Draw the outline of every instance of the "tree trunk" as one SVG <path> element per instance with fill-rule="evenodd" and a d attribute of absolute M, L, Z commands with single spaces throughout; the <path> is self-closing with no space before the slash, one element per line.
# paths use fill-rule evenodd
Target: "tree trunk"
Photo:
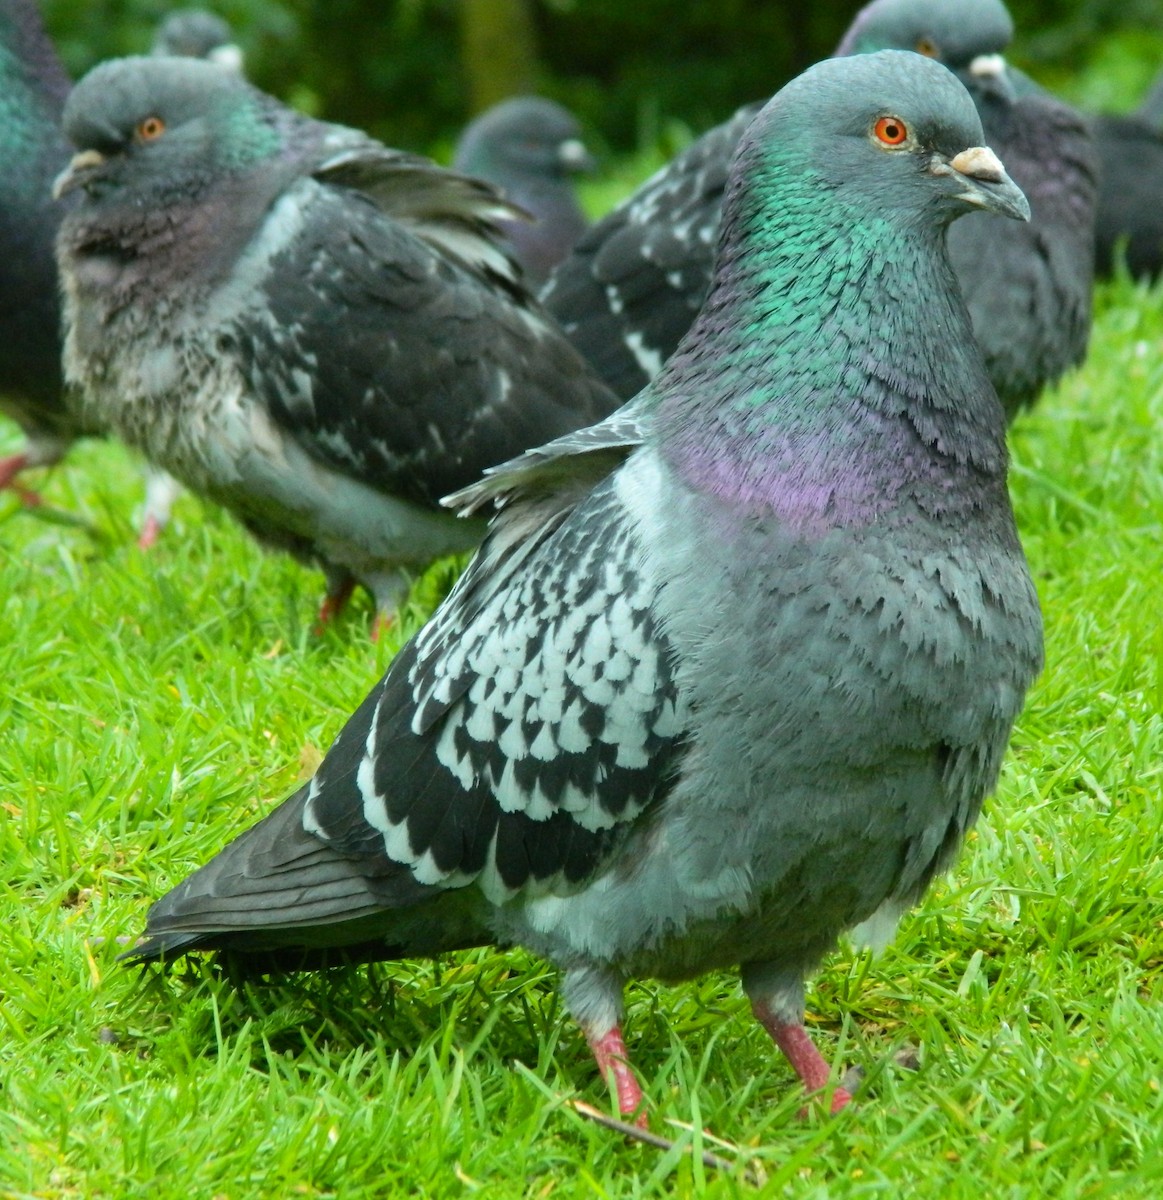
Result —
<path fill-rule="evenodd" d="M 460 0 L 462 56 L 472 112 L 477 113 L 510 95 L 537 92 L 539 76 L 532 0 Z"/>

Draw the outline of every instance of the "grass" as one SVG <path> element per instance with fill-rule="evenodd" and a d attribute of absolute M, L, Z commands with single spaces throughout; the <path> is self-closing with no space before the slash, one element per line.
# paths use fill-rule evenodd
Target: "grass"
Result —
<path fill-rule="evenodd" d="M 367 606 L 319 640 L 311 632 L 318 576 L 258 549 L 226 518 L 185 497 L 171 531 L 149 555 L 135 549 L 130 515 L 142 492 L 137 465 L 118 446 L 86 444 L 41 482 L 47 507 L 32 511 L 0 496 L 0 927 L 0 1195 L 15 1197 L 190 1197 L 557 1196 L 751 1195 L 750 1169 L 765 1176 L 762 1194 L 801 1197 L 1156 1197 L 1163 1188 L 1163 707 L 1163 294 L 1121 282 L 1101 292 L 1090 363 L 1018 424 L 1013 435 L 1015 504 L 1047 618 L 1048 664 L 1016 732 L 999 791 L 952 874 L 932 891 L 879 961 L 841 949 L 813 982 L 809 1015 L 826 1056 L 867 1072 L 856 1107 L 837 1118 L 799 1114 L 803 1096 L 726 975 L 682 988 L 631 987 L 627 1033 L 652 1104 L 653 1125 L 680 1142 L 667 1154 L 627 1143 L 563 1106 L 568 1096 L 609 1104 L 544 965 L 524 954 L 482 952 L 239 989 L 203 961 L 162 977 L 117 966 L 118 939 L 139 933 L 148 904 L 304 779 L 399 643 L 370 643 Z M 414 630 L 452 580 L 447 563 L 418 582 L 401 634 Z M 692 1142 L 739 1164 L 713 1171 L 684 1153 Z M 894 1052 L 919 1047 L 919 1071 L 894 1066 Z"/>

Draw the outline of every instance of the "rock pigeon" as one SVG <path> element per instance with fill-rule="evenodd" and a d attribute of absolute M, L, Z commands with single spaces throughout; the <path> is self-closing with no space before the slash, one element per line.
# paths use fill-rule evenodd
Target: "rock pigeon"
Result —
<path fill-rule="evenodd" d="M 1101 179 L 1095 237 L 1095 269 L 1100 278 L 1110 278 L 1121 253 L 1132 277 L 1152 280 L 1163 271 L 1163 204 L 1159 203 L 1163 186 L 1163 76 L 1154 85 L 1138 110 L 1126 115 L 1103 115 L 1095 118 L 1096 141 L 1101 161 Z"/>
<path fill-rule="evenodd" d="M 206 10 L 193 8 L 177 10 L 169 14 L 159 26 L 151 50 L 152 55 L 199 58 L 218 63 L 241 73 L 244 66 L 243 52 L 234 41 L 231 28 L 224 19 Z"/>
<path fill-rule="evenodd" d="M 357 581 L 373 592 L 382 615 L 395 610 L 413 573 L 439 556 L 476 546 L 485 523 L 458 521 L 436 501 L 515 453 L 607 415 L 617 403 L 516 278 L 516 269 L 498 249 L 494 220 L 514 213 L 493 189 L 416 157 L 391 150 L 361 133 L 296 114 L 225 68 L 195 59 L 130 58 L 102 64 L 77 85 L 66 106 L 64 127 L 79 151 L 57 189 L 81 200 L 63 222 L 57 246 L 65 293 L 65 371 L 82 407 L 193 490 L 228 507 L 261 541 L 321 564 L 330 581 L 323 619 L 340 607 Z"/>
<path fill-rule="evenodd" d="M 1154 80 L 1134 114 L 1138 119 L 1144 122 L 1157 131 L 1163 134 L 1163 72 L 1160 72 Z"/>
<path fill-rule="evenodd" d="M 542 294 L 543 301 L 605 380 L 625 399 L 656 373 L 690 323 L 707 290 L 727 168 L 732 150 L 760 105 L 750 105 L 702 137 L 582 237 L 572 255 L 557 268 Z M 993 272 L 999 306 L 1010 316 L 1021 298 L 1038 307 L 1016 327 L 991 320 L 987 281 L 974 278 L 971 310 L 994 382 L 1010 410 L 1029 396 L 1025 374 L 1011 372 L 1012 343 L 1025 341 L 1037 370 L 1035 388 L 1056 378 L 1084 354 L 1089 323 L 1090 253 L 1086 245 L 1093 216 L 1094 179 L 1091 160 L 1081 164 L 1079 119 L 1068 110 L 1054 111 L 1048 98 L 992 129 L 992 105 L 982 112 L 990 145 L 1005 135 L 1014 138 L 1016 182 L 1032 191 L 1033 220 L 1030 225 L 1000 233 L 1003 223 L 985 215 L 975 218 L 1005 245 L 1005 251 L 990 249 L 988 264 L 1006 263 L 1006 270 Z M 890 48 L 915 49 L 965 73 L 962 80 L 973 88 L 972 62 L 1001 52 L 1012 37 L 1013 24 L 1002 0 L 875 0 L 858 13 L 835 53 L 847 55 Z M 1048 181 L 1039 174 L 1046 158 L 1059 152 L 1043 139 L 1056 138 L 1064 125 L 1067 144 Z M 1045 118 L 1045 129 L 1011 132 L 1011 125 Z M 1077 248 L 1081 262 L 1058 274 Z M 1070 224 L 1063 234 L 1055 224 L 1064 210 Z M 976 259 L 968 264 L 980 277 L 982 264 Z M 966 244 L 975 241 L 971 233 L 959 235 Z M 1008 146 L 995 146 L 1005 161 Z M 1070 200 L 1058 203 L 1059 191 Z"/>
<path fill-rule="evenodd" d="M 882 937 L 952 856 L 995 782 L 1012 723 L 1041 664 L 1041 619 L 1006 493 L 1005 415 L 989 382 L 945 253 L 944 228 L 958 214 L 979 209 L 1025 218 L 1029 207 L 982 139 L 981 121 L 961 83 L 936 61 L 892 50 L 819 64 L 782 89 L 749 127 L 729 172 L 714 282 L 701 314 L 655 382 L 606 421 L 527 453 L 450 500 L 469 510 L 499 502 L 488 538 L 450 595 L 348 722 L 310 783 L 153 906 L 135 960 L 165 959 L 213 947 L 259 963 L 314 965 L 340 947 L 363 959 L 426 955 L 488 942 L 525 945 L 562 969 L 565 1000 L 628 1115 L 642 1103 L 620 1030 L 624 981 L 641 976 L 674 981 L 737 965 L 754 1010 L 811 1091 L 825 1086 L 830 1070 L 803 1027 L 804 978 L 847 928 Z"/>
<path fill-rule="evenodd" d="M 77 437 L 102 431 L 70 408 L 63 393 L 60 296 L 53 244 L 64 209 L 52 198 L 52 182 L 69 161 L 70 147 L 61 127 L 61 115 L 71 85 L 32 0 L 0 0 L 0 136 L 3 140 L 6 169 L 0 177 L 0 410 L 20 424 L 27 444 L 16 454 L 0 460 L 0 489 L 14 487 L 27 503 L 38 503 L 39 495 L 15 483 L 23 469 L 55 465 Z M 149 470 L 140 543 L 151 545 L 168 520 L 177 487 L 164 472 Z"/>
<path fill-rule="evenodd" d="M 542 286 L 554 266 L 566 256 L 588 224 L 573 191 L 572 178 L 579 173 L 593 169 L 593 161 L 581 139 L 580 127 L 572 114 L 561 105 L 544 98 L 525 96 L 504 99 L 467 125 L 456 147 L 453 169 L 487 181 L 502 189 L 507 198 L 525 210 L 534 219 L 502 223 L 515 257 L 524 270 L 526 283 L 533 288 Z"/>
<path fill-rule="evenodd" d="M 1085 360 L 1091 326 L 1095 229 L 1100 167 L 1091 124 L 1080 112 L 1060 102 L 994 55 L 978 57 L 959 74 L 977 104 L 989 146 L 997 152 L 1031 204 L 1032 220 L 1022 225 L 978 213 L 950 227 L 949 251 L 990 376 L 1010 418 L 1037 399 L 1042 389 Z"/>
<path fill-rule="evenodd" d="M 70 84 L 32 0 L 5 0 L 0 5 L 0 144 L 4 165 L 0 178 L 0 411 L 17 422 L 27 438 L 19 453 L 0 460 L 0 488 L 9 486 L 24 468 L 56 463 L 81 429 L 65 405 L 62 396 L 59 296 L 53 244 L 61 214 L 51 197 L 52 180 L 69 159 L 69 147 L 59 123 Z"/>

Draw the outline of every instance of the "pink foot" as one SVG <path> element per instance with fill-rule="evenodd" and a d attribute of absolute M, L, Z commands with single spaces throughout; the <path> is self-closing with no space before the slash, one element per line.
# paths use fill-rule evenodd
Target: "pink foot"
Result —
<path fill-rule="evenodd" d="M 785 1022 L 764 1006 L 754 1005 L 753 1010 L 756 1017 L 774 1040 L 802 1081 L 809 1093 L 821 1092 L 829 1083 L 830 1069 L 802 1024 Z M 833 1090 L 830 1111 L 834 1114 L 840 1111 L 852 1101 L 852 1094 L 840 1085 Z"/>
<path fill-rule="evenodd" d="M 354 592 L 355 581 L 352 577 L 347 576 L 329 588 L 320 606 L 314 634 L 321 636 L 327 627 L 340 616 Z"/>
<path fill-rule="evenodd" d="M 614 1082 L 620 1114 L 624 1117 L 636 1117 L 635 1123 L 644 1129 L 647 1125 L 647 1116 L 643 1109 L 644 1099 L 641 1088 L 629 1065 L 628 1055 L 619 1026 L 615 1026 L 601 1036 L 587 1036 L 587 1040 L 603 1078 Z"/>
<path fill-rule="evenodd" d="M 163 526 L 154 515 L 149 515 L 144 519 L 137 543 L 138 547 L 143 550 L 148 550 L 155 545 L 161 533 Z"/>

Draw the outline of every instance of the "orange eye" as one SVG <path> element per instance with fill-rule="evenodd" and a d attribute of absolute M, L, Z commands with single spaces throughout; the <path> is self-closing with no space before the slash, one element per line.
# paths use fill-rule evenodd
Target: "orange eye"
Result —
<path fill-rule="evenodd" d="M 927 57 L 936 58 L 940 58 L 939 49 L 936 43 L 928 37 L 921 37 L 915 45 L 915 51 L 920 54 Z"/>
<path fill-rule="evenodd" d="M 142 120 L 137 126 L 135 132 L 138 141 L 146 142 L 155 140 L 162 136 L 166 129 L 165 123 L 160 117 L 151 116 Z"/>
<path fill-rule="evenodd" d="M 873 131 L 876 138 L 885 145 L 895 147 L 905 142 L 909 135 L 908 129 L 905 123 L 897 117 L 886 116 L 878 119 L 874 126 Z"/>

